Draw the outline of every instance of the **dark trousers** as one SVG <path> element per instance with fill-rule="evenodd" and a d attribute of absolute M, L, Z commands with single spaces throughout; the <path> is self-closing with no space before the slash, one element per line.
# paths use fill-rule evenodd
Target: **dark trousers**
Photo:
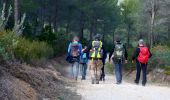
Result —
<path fill-rule="evenodd" d="M 141 71 L 142 69 L 142 76 L 143 74 L 142 80 L 142 84 L 145 85 L 147 81 L 147 75 L 146 77 L 147 73 L 147 64 L 142 64 L 138 61 L 136 61 L 136 70 L 137 68 L 136 78 L 135 82 L 138 83 L 139 83 Z"/>
<path fill-rule="evenodd" d="M 105 78 L 105 74 L 104 67 L 105 65 L 103 63 L 103 67 L 101 69 L 101 73 L 100 80 L 103 80 L 104 82 Z"/>
<path fill-rule="evenodd" d="M 81 67 L 81 72 L 82 78 L 85 78 L 86 77 L 87 65 L 86 63 L 82 63 L 80 69 Z"/>

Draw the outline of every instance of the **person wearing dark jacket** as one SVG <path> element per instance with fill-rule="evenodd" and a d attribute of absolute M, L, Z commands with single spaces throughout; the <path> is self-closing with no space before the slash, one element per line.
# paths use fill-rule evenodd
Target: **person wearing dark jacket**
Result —
<path fill-rule="evenodd" d="M 136 61 L 136 70 L 137 68 L 136 78 L 134 82 L 137 84 L 139 84 L 140 75 L 141 71 L 141 69 L 143 74 L 142 85 L 145 86 L 146 85 L 147 79 L 147 67 L 148 59 L 151 58 L 152 55 L 149 49 L 147 49 L 149 48 L 145 46 L 143 39 L 140 39 L 138 43 L 139 44 L 134 53 L 132 59 L 132 63 L 133 63 L 135 59 Z"/>
<path fill-rule="evenodd" d="M 105 64 L 107 56 L 107 52 L 104 50 L 103 52 L 103 56 L 102 61 L 103 65 L 101 69 L 100 81 L 105 81 Z"/>
<path fill-rule="evenodd" d="M 103 52 L 105 52 L 105 49 L 102 41 L 101 40 L 101 36 L 98 34 L 97 34 L 92 42 L 90 42 L 90 43 L 87 48 L 87 49 L 82 52 L 87 52 L 85 53 L 89 52 L 89 61 L 88 65 L 90 72 L 91 76 L 92 84 L 99 84 L 100 76 L 101 69 L 103 64 L 102 61 L 103 56 Z"/>
<path fill-rule="evenodd" d="M 115 66 L 115 70 L 116 82 L 117 80 L 116 84 L 121 84 L 122 82 L 122 66 L 125 60 L 125 63 L 127 63 L 127 56 L 128 58 L 127 50 L 125 46 L 121 41 L 119 37 L 118 38 L 117 36 L 116 41 L 113 47 L 113 48 L 110 53 L 109 56 L 109 62 L 111 62 L 111 57 Z"/>

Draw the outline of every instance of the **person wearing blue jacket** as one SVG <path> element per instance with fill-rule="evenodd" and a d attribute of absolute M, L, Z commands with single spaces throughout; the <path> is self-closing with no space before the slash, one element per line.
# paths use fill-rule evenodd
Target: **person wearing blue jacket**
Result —
<path fill-rule="evenodd" d="M 76 81 L 78 78 L 79 70 L 79 66 L 80 58 L 82 54 L 82 45 L 79 41 L 79 39 L 76 35 L 73 39 L 73 40 L 69 45 L 68 50 L 68 54 L 70 58 L 70 62 L 72 65 L 72 77 L 75 78 Z"/>

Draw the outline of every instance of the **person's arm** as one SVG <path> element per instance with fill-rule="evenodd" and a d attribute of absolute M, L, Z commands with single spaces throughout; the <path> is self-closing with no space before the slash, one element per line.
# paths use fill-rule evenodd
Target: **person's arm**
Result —
<path fill-rule="evenodd" d="M 125 54 L 124 55 L 126 61 L 128 59 L 128 55 L 127 50 L 125 45 L 122 46 L 124 46 Z"/>
<path fill-rule="evenodd" d="M 150 50 L 149 49 L 150 56 L 149 54 L 149 58 L 153 57 L 152 56 L 152 54 Z"/>
<path fill-rule="evenodd" d="M 140 48 L 136 48 L 136 49 L 132 57 L 132 61 L 134 61 L 138 56 L 140 52 Z"/>
<path fill-rule="evenodd" d="M 80 55 L 82 55 L 82 45 L 83 44 L 79 43 Z"/>
<path fill-rule="evenodd" d="M 70 53 L 71 47 L 71 42 L 68 47 L 68 48 L 67 52 Z"/>
<path fill-rule="evenodd" d="M 88 53 L 92 47 L 92 43 L 90 43 L 87 48 L 88 49 L 86 49 L 82 52 L 87 53 Z"/>

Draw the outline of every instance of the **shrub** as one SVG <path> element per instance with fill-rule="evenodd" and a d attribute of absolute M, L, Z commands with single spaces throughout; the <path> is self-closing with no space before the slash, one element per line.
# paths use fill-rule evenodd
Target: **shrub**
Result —
<path fill-rule="evenodd" d="M 53 50 L 52 46 L 51 46 L 45 42 L 35 41 L 31 41 L 22 37 L 17 37 L 13 32 L 9 31 L 5 31 L 0 33 L 0 60 L 7 60 L 18 59 L 18 60 L 32 64 L 34 64 L 34 62 L 39 61 L 43 59 L 46 60 L 48 58 L 52 57 L 54 53 Z"/>
<path fill-rule="evenodd" d="M 18 41 L 17 38 L 14 33 L 13 33 L 9 31 L 3 31 L 5 32 L 1 32 L 0 35 L 0 57 L 1 55 L 2 59 L 7 60 L 12 59 L 13 55 L 13 52 L 16 46 Z"/>
<path fill-rule="evenodd" d="M 69 35 L 66 34 L 62 31 L 54 32 L 52 29 L 52 27 L 47 25 L 43 30 L 41 34 L 37 37 L 38 39 L 38 40 L 42 41 L 46 41 L 48 44 L 52 45 L 52 46 L 54 50 L 54 55 L 60 55 L 65 54 L 65 53 L 67 49 L 69 40 L 67 39 L 69 39 Z"/>
<path fill-rule="evenodd" d="M 170 66 L 170 50 L 167 46 L 163 46 L 160 45 L 156 46 L 151 50 L 153 54 L 153 55 L 150 61 L 149 60 L 150 65 L 153 65 L 150 67 L 157 68 L 161 68 L 166 69 L 166 66 Z"/>
<path fill-rule="evenodd" d="M 18 43 L 17 46 L 14 51 L 15 55 L 16 58 L 22 61 L 27 61 L 25 62 L 29 63 L 33 61 L 36 61 L 42 59 L 46 59 L 52 56 L 53 54 L 53 48 L 46 43 L 45 42 L 33 41 L 28 40 L 24 38 L 20 38 Z"/>

